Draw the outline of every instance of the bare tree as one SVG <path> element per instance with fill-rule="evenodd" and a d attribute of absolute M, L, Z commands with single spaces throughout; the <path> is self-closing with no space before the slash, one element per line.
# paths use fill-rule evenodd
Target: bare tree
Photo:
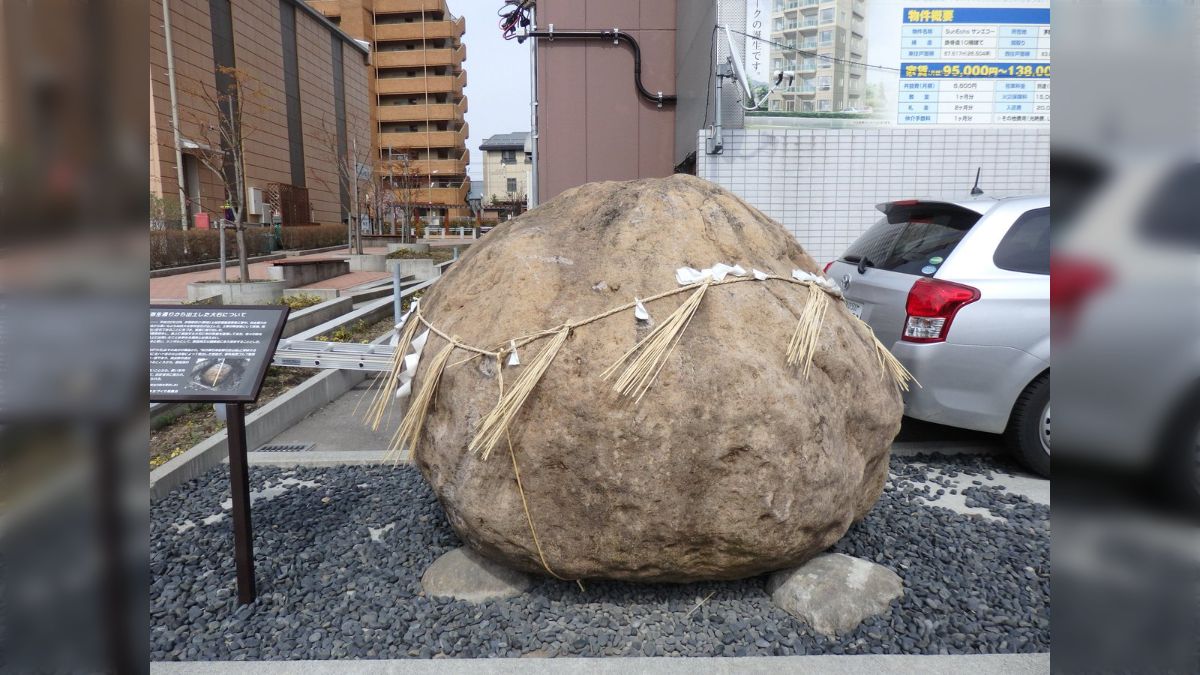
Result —
<path fill-rule="evenodd" d="M 328 147 L 335 160 L 337 171 L 336 185 L 325 175 L 314 170 L 309 173 L 312 178 L 328 190 L 340 192 L 344 187 L 350 198 L 342 215 L 348 222 L 348 249 L 357 254 L 362 254 L 361 221 L 364 205 L 369 206 L 373 195 L 379 192 L 375 186 L 379 178 L 376 168 L 378 163 L 373 154 L 370 143 L 359 143 L 357 137 L 352 136 L 345 141 L 344 154 L 337 130 L 323 118 L 321 124 L 315 134 L 319 142 Z M 348 117 L 347 128 L 356 128 Z"/>
<path fill-rule="evenodd" d="M 255 114 L 246 115 L 247 109 L 253 113 L 265 109 L 264 96 L 255 79 L 240 69 L 221 66 L 216 70 L 216 86 L 212 88 L 201 86 L 188 90 L 200 104 L 197 109 L 186 109 L 185 114 L 197 134 L 195 156 L 220 180 L 229 209 L 232 211 L 239 262 L 239 279 L 242 284 L 250 280 L 245 239 L 246 194 L 245 157 L 245 140 L 254 133 Z"/>
<path fill-rule="evenodd" d="M 402 232 L 407 239 L 409 231 L 415 233 L 416 209 L 420 192 L 424 182 L 424 176 L 418 172 L 412 160 L 413 152 L 406 150 L 393 150 L 391 154 L 392 160 L 389 164 L 389 182 L 395 205 L 401 215 Z"/>

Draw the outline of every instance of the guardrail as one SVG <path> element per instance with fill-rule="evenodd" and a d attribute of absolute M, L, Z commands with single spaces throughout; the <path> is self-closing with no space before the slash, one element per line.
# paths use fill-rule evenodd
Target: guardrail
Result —
<path fill-rule="evenodd" d="M 426 227 L 424 233 L 424 238 L 429 239 L 464 238 L 476 239 L 479 235 L 479 228 L 473 227 Z"/>

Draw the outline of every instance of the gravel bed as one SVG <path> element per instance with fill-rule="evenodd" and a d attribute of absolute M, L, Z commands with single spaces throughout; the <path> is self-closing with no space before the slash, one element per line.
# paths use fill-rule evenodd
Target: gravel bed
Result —
<path fill-rule="evenodd" d="M 151 660 L 290 659 L 523 656 L 714 656 L 832 654 L 945 654 L 1049 651 L 1049 508 L 989 485 L 989 474 L 1014 468 L 1003 459 L 973 456 L 892 458 L 892 479 L 876 507 L 833 548 L 895 569 L 905 582 L 905 595 L 885 614 L 868 620 L 853 632 L 833 639 L 823 637 L 773 605 L 764 591 L 765 578 L 681 585 L 590 582 L 582 592 L 575 584 L 540 578 L 525 597 L 477 605 L 422 597 L 419 576 L 435 558 L 460 544 L 430 490 L 413 467 L 369 466 L 300 469 L 258 468 L 251 470 L 259 600 L 246 608 L 236 605 L 230 519 L 220 515 L 228 502 L 227 471 L 221 467 L 179 488 L 153 505 L 151 532 Z M 989 509 L 999 520 L 965 515 L 923 504 L 953 484 L 944 476 L 973 478 L 963 490 L 968 505 Z"/>

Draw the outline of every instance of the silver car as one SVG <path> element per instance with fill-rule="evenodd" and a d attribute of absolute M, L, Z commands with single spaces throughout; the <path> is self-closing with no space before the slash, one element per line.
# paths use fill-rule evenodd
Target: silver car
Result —
<path fill-rule="evenodd" d="M 848 308 L 869 324 L 920 382 L 905 395 L 905 414 L 915 419 L 1003 435 L 1021 463 L 1045 477 L 1050 474 L 1050 202 L 1047 196 L 996 199 L 978 198 L 963 201 L 901 200 L 878 205 L 883 217 L 825 269 L 828 276 L 842 285 Z"/>

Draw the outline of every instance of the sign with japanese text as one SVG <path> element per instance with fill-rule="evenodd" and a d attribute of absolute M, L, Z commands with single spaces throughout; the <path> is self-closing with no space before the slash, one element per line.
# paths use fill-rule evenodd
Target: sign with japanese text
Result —
<path fill-rule="evenodd" d="M 1050 0 L 950 0 L 922 5 L 919 0 L 747 0 L 747 27 L 742 33 L 746 44 L 745 64 L 759 107 L 746 114 L 747 127 L 809 127 L 848 128 L 926 125 L 987 127 L 1048 126 L 1050 121 Z"/>
<path fill-rule="evenodd" d="M 1050 9 L 1012 7 L 990 8 L 970 7 L 938 8 L 904 8 L 901 32 L 901 54 L 897 117 L 898 124 L 952 124 L 975 125 L 1048 124 L 1050 119 Z"/>
<path fill-rule="evenodd" d="M 256 399 L 288 315 L 287 306 L 218 306 L 204 307 L 155 305 L 150 307 L 149 338 L 150 401 L 187 401 L 250 402 Z"/>

